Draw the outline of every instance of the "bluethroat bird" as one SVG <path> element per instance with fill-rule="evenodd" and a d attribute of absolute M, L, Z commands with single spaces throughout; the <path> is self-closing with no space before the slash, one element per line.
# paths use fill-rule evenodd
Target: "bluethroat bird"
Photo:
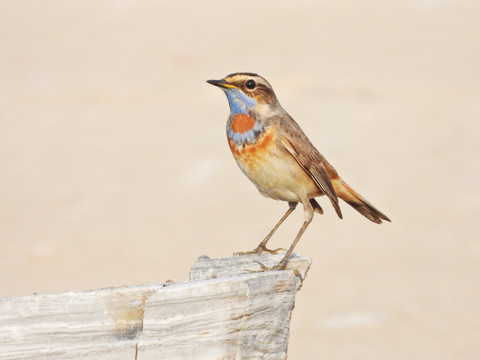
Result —
<path fill-rule="evenodd" d="M 378 224 L 391 220 L 371 204 L 342 180 L 335 169 L 319 152 L 291 116 L 282 108 L 269 82 L 259 75 L 252 73 L 233 73 L 220 80 L 208 80 L 207 82 L 220 88 L 225 92 L 230 106 L 230 114 L 227 121 L 226 129 L 229 147 L 239 167 L 257 188 L 262 195 L 274 199 L 288 202 L 288 209 L 272 230 L 255 250 L 239 254 L 251 253 L 272 252 L 266 248 L 266 244 L 278 228 L 294 210 L 299 202 L 303 205 L 305 219 L 292 244 L 279 264 L 272 269 L 284 269 L 296 245 L 313 218 L 315 212 L 323 215 L 323 210 L 315 198 L 324 195 L 328 197 L 339 218 L 343 218 L 338 198 L 343 200 L 368 219 Z"/>

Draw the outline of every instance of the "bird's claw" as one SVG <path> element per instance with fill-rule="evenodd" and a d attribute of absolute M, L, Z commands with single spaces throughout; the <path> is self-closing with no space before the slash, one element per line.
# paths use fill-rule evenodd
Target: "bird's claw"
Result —
<path fill-rule="evenodd" d="M 275 266 L 271 267 L 268 267 L 259 261 L 253 261 L 256 263 L 260 266 L 261 270 L 244 269 L 244 271 L 248 272 L 249 273 L 253 273 L 264 272 L 281 270 L 286 269 L 286 266 L 285 265 L 281 266 L 282 264 L 280 263 Z"/>
<path fill-rule="evenodd" d="M 249 251 L 241 252 L 235 252 L 234 251 L 233 256 L 240 256 L 254 254 L 261 254 L 255 250 L 257 249 Z"/>
<path fill-rule="evenodd" d="M 286 266 L 286 261 L 285 264 L 282 260 L 278 265 L 272 267 L 268 267 L 264 264 L 258 261 L 254 261 L 259 264 L 260 267 L 262 272 L 265 271 L 292 270 L 296 276 L 300 279 L 300 283 L 298 289 L 299 291 L 303 284 L 304 278 L 298 269 L 291 269 Z M 256 272 L 254 271 L 248 271 L 251 272 Z"/>
<path fill-rule="evenodd" d="M 274 250 L 266 248 L 265 246 L 259 246 L 255 249 L 250 251 L 240 252 L 236 252 L 232 255 L 236 256 L 240 256 L 252 254 L 261 254 L 262 252 L 266 252 L 271 254 L 274 255 L 278 254 L 279 251 L 284 251 L 286 252 L 287 250 L 283 248 L 278 248 Z"/>
<path fill-rule="evenodd" d="M 258 261 L 254 261 L 261 267 L 262 271 L 275 271 L 288 269 L 286 267 L 286 263 L 285 263 L 282 261 L 278 264 L 277 265 L 272 267 L 268 267 L 262 263 Z"/>
<path fill-rule="evenodd" d="M 278 248 L 274 250 L 268 249 L 269 248 L 264 248 L 263 252 L 264 251 L 274 255 L 278 254 L 279 251 L 282 251 L 287 252 L 287 249 L 283 248 Z"/>
<path fill-rule="evenodd" d="M 273 271 L 285 270 L 289 270 L 293 271 L 296 276 L 300 279 L 300 283 L 298 288 L 297 291 L 301 289 L 302 288 L 304 279 L 302 275 L 298 269 L 289 269 L 283 261 L 276 265 L 277 266 L 269 267 L 259 261 L 253 261 L 256 263 L 260 266 L 261 270 L 244 269 L 245 272 L 252 273 L 262 272 Z"/>

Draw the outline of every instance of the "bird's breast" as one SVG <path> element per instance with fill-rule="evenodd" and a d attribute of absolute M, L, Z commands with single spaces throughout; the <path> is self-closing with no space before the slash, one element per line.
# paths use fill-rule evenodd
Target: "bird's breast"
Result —
<path fill-rule="evenodd" d="M 255 166 L 259 161 L 264 160 L 265 156 L 268 156 L 268 152 L 271 151 L 270 147 L 273 146 L 273 141 L 274 133 L 271 128 L 259 134 L 255 137 L 254 141 L 250 142 L 243 142 L 239 143 L 233 138 L 229 135 L 228 137 L 229 143 L 230 148 L 237 162 L 240 162 L 246 166 Z"/>
<path fill-rule="evenodd" d="M 230 118 L 227 124 L 227 135 L 230 141 L 231 140 L 236 144 L 240 146 L 246 144 L 252 144 L 256 142 L 258 137 L 264 130 L 261 124 L 255 120 L 252 116 L 244 113 L 238 113 Z"/>
<path fill-rule="evenodd" d="M 302 197 L 311 195 L 318 192 L 318 189 L 309 176 L 303 170 L 292 156 L 283 148 L 279 144 L 275 136 L 276 131 L 274 126 L 270 126 L 257 136 L 254 142 L 240 144 L 236 142 L 228 136 L 229 145 L 233 155 L 238 165 L 245 174 L 256 186 L 263 195 L 276 199 L 287 201 L 299 201 Z"/>

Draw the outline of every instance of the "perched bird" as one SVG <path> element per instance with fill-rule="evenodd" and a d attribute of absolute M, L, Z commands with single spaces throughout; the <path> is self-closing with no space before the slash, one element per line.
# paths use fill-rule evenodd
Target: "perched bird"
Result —
<path fill-rule="evenodd" d="M 245 253 L 260 253 L 264 251 L 274 252 L 266 248 L 267 242 L 282 223 L 294 210 L 299 202 L 303 204 L 305 220 L 292 244 L 279 264 L 272 269 L 283 269 L 300 238 L 312 220 L 315 212 L 323 214 L 322 208 L 314 198 L 324 195 L 328 197 L 339 218 L 343 218 L 338 198 L 343 200 L 371 221 L 379 224 L 390 219 L 371 204 L 342 180 L 336 171 L 312 144 L 300 127 L 281 106 L 270 84 L 262 77 L 253 73 L 233 73 L 220 80 L 208 80 L 207 82 L 220 88 L 225 92 L 230 106 L 230 114 L 227 121 L 226 129 L 229 146 L 238 166 L 264 196 L 274 199 L 288 202 L 289 209 L 255 250 Z"/>

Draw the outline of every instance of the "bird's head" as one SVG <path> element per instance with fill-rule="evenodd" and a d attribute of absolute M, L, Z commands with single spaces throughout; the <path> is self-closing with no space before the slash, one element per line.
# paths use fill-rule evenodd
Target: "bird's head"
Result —
<path fill-rule="evenodd" d="M 232 115 L 243 113 L 244 114 L 255 113 L 266 116 L 276 111 L 279 106 L 277 98 L 270 84 L 262 77 L 253 73 L 234 73 L 227 76 L 220 80 L 208 80 L 207 82 L 213 85 L 220 87 L 225 93 L 228 99 Z"/>

